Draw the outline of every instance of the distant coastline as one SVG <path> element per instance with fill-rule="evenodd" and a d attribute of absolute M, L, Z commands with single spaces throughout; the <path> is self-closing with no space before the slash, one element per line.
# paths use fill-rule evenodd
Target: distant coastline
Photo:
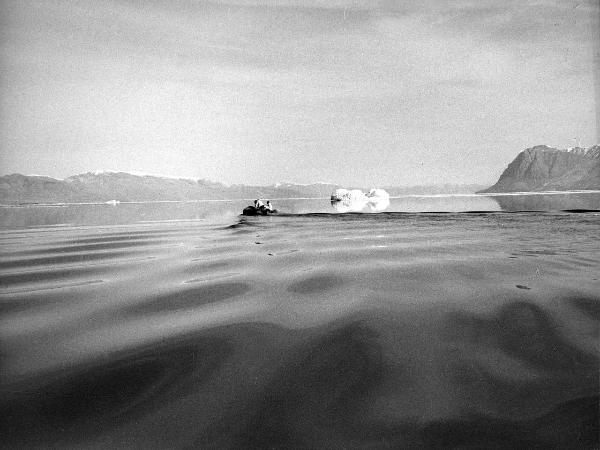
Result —
<path fill-rule="evenodd" d="M 89 172 L 60 180 L 44 176 L 29 176 L 18 174 L 13 174 L 0 177 L 0 205 L 54 205 L 80 203 L 133 202 L 150 202 L 213 201 L 239 200 L 259 198 L 282 199 L 297 199 L 328 198 L 334 190 L 343 186 L 323 183 L 305 184 L 279 183 L 269 186 L 225 185 L 221 183 L 203 180 L 178 179 L 155 176 L 143 176 L 122 172 L 111 172 L 93 173 Z M 400 186 L 381 186 L 392 196 L 408 195 L 463 194 L 472 194 L 486 186 L 477 184 L 443 184 L 406 187 Z M 367 190 L 371 187 L 356 187 Z"/>
<path fill-rule="evenodd" d="M 341 187 L 367 190 L 374 186 L 341 186 L 336 184 L 322 183 L 307 184 L 279 183 L 267 186 L 227 185 L 207 180 L 180 179 L 146 175 L 138 175 L 122 172 L 88 172 L 60 180 L 45 176 L 13 174 L 0 177 L 0 204 L 18 206 L 103 203 L 209 201 L 244 200 L 258 198 L 283 199 L 311 199 L 328 198 L 333 191 Z M 539 145 L 520 152 L 504 171 L 497 182 L 491 187 L 478 184 L 451 184 L 408 186 L 376 186 L 386 190 L 391 197 L 429 195 L 507 194 L 525 192 L 600 191 L 600 144 L 587 148 L 576 147 L 562 150 L 543 145 Z"/>

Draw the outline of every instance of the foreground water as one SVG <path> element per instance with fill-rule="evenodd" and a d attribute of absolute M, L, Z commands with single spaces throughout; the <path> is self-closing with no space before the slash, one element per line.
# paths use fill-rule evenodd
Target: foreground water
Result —
<path fill-rule="evenodd" d="M 245 202 L 147 205 L 86 205 L 45 208 L 10 208 L 3 212 L 0 306 L 0 445 L 7 448 L 598 448 L 600 277 L 600 213 L 591 211 L 598 197 L 544 198 L 516 199 L 509 205 L 490 199 L 395 199 L 389 214 L 325 214 L 329 205 L 311 201 L 279 202 L 281 216 L 248 218 L 237 216 Z M 511 204 L 517 210 L 545 208 L 542 212 L 509 212 Z"/>

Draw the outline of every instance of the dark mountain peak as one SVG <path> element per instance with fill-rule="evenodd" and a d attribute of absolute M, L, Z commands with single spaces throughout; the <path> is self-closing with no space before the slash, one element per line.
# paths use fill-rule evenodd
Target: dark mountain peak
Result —
<path fill-rule="evenodd" d="M 573 190 L 600 189 L 600 146 L 596 145 L 589 148 L 575 147 L 564 149 L 553 148 L 546 145 L 539 145 L 524 150 L 509 164 L 495 185 L 481 192 L 510 192 L 556 190 Z"/>

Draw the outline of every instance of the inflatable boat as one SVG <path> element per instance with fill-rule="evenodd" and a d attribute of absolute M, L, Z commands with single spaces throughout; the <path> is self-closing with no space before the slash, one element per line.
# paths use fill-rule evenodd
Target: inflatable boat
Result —
<path fill-rule="evenodd" d="M 269 210 L 266 208 L 257 208 L 253 206 L 246 206 L 248 207 L 244 208 L 242 214 L 248 216 L 250 216 L 263 215 L 263 216 L 271 214 L 276 214 L 278 210 Z"/>

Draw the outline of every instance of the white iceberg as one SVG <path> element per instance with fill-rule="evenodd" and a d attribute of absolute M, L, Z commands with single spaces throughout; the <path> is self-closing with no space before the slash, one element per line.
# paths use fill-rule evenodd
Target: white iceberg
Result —
<path fill-rule="evenodd" d="M 331 203 L 336 212 L 342 213 L 351 212 L 361 212 L 367 205 L 372 212 L 378 212 L 387 208 L 390 204 L 389 195 L 385 190 L 375 188 L 366 194 L 360 190 L 356 189 L 350 190 L 341 188 L 335 190 L 331 196 Z"/>

